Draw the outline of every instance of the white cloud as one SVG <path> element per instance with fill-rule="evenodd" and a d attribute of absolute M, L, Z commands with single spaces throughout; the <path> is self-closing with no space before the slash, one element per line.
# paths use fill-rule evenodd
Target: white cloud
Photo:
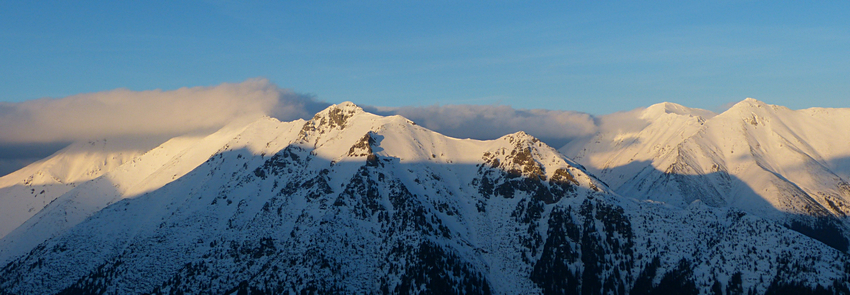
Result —
<path fill-rule="evenodd" d="M 158 90 L 134 91 L 123 89 L 77 95 L 56 99 L 50 98 L 14 103 L 0 103 L 0 144 L 67 142 L 119 136 L 168 136 L 203 130 L 215 130 L 234 120 L 269 115 L 284 121 L 310 117 L 328 105 L 311 97 L 280 88 L 265 79 L 252 79 L 241 83 L 225 83 L 217 86 L 184 88 L 167 91 Z M 595 132 L 596 125 L 592 116 L 580 112 L 544 110 L 520 110 L 502 105 L 446 105 L 440 106 L 387 108 L 383 107 L 366 107 L 366 109 L 381 114 L 396 114 L 404 116 L 428 128 L 454 137 L 484 139 L 490 139 L 522 130 L 542 139 L 558 143 Z"/>
<path fill-rule="evenodd" d="M 70 142 L 82 140 L 122 137 L 162 138 L 195 132 L 215 130 L 233 121 L 269 115 L 285 121 L 309 117 L 328 105 L 308 96 L 298 94 L 290 90 L 279 88 L 265 79 L 252 79 L 241 83 L 226 83 L 210 87 L 196 87 L 165 91 L 160 90 L 134 91 L 123 89 L 77 95 L 61 98 L 47 98 L 15 103 L 0 103 L 0 175 L 22 167 L 35 160 L 47 156 Z"/>
<path fill-rule="evenodd" d="M 0 150 L 16 151 L 0 155 L 0 168 L 0 174 L 37 158 L 46 156 L 61 147 L 61 143 L 102 138 L 129 137 L 154 137 L 163 138 L 194 132 L 215 130 L 233 121 L 268 115 L 286 121 L 309 117 L 329 105 L 311 97 L 280 88 L 265 79 L 253 79 L 240 83 L 229 83 L 208 87 L 196 87 L 171 90 L 134 91 L 122 89 L 57 98 L 41 99 L 16 103 L 0 103 Z M 557 149 L 572 139 L 590 135 L 598 129 L 594 118 L 589 114 L 567 111 L 539 110 L 521 110 L 499 105 L 445 105 L 441 106 L 388 108 L 364 106 L 365 110 L 384 115 L 402 115 L 425 127 L 450 136 L 462 138 L 493 139 L 513 132 L 524 131 L 539 138 Z M 22 150 L 39 152 L 18 153 Z"/>
<path fill-rule="evenodd" d="M 134 91 L 123 89 L 76 95 L 57 99 L 47 98 L 15 103 L 0 103 L 0 143 L 23 143 L 68 141 L 117 136 L 173 135 L 202 130 L 216 129 L 236 119 L 266 115 L 272 115 L 285 120 L 311 116 L 309 109 L 318 103 L 310 98 L 276 86 L 265 79 L 253 79 L 240 83 L 227 83 L 211 87 L 182 88 L 169 91 L 156 90 L 144 91 Z"/>

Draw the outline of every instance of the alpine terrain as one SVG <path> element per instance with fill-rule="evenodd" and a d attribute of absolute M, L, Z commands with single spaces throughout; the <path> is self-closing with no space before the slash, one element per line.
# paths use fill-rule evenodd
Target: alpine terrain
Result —
<path fill-rule="evenodd" d="M 74 144 L 46 159 L 0 179 L 0 294 L 362 294 L 367 293 L 488 294 L 850 294 L 850 256 L 848 252 L 850 201 L 850 144 L 850 128 L 846 128 L 850 110 L 818 109 L 795 111 L 748 99 L 719 114 L 666 103 L 600 118 L 600 132 L 556 150 L 523 131 L 487 141 L 446 137 L 399 116 L 384 117 L 365 112 L 353 103 L 334 104 L 308 120 L 281 122 L 268 116 L 247 124 L 235 123 L 207 136 L 186 136 L 144 143 L 107 139 Z"/>
<path fill-rule="evenodd" d="M 574 141 L 561 149 L 564 154 L 584 164 L 593 175 L 599 177 L 622 196 L 658 201 L 682 208 L 697 200 L 712 207 L 732 207 L 777 222 L 847 253 L 850 239 L 850 182 L 850 120 L 850 109 L 833 109 L 815 108 L 796 111 L 747 98 L 720 114 L 669 103 L 657 104 L 645 109 L 600 118 L 602 130 L 592 137 Z"/>

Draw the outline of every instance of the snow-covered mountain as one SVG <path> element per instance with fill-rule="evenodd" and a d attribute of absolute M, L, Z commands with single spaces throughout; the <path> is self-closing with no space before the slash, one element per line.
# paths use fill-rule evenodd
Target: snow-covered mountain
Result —
<path fill-rule="evenodd" d="M 236 124 L 204 137 L 179 137 L 130 157 L 87 181 L 77 182 L 0 241 L 0 294 L 171 294 L 198 293 L 231 294 L 331 293 L 664 294 L 676 293 L 733 294 L 807 290 L 828 293 L 850 292 L 850 258 L 846 253 L 794 231 L 767 215 L 733 206 L 747 201 L 697 191 L 664 189 L 669 196 L 655 198 L 644 195 L 651 190 L 622 190 L 635 181 L 608 181 L 621 170 L 587 169 L 523 131 L 488 141 L 450 138 L 426 129 L 400 116 L 375 116 L 348 102 L 327 108 L 309 120 L 282 122 L 266 117 L 249 124 Z M 669 124 L 683 130 L 679 133 L 656 126 L 657 134 L 599 135 L 599 150 L 578 152 L 579 159 L 599 159 L 596 155 L 621 153 L 622 147 L 602 144 L 605 140 L 656 139 L 692 138 L 704 130 L 684 123 L 707 124 L 713 114 L 670 104 L 648 108 L 644 114 L 689 116 Z M 653 156 L 625 161 L 617 157 L 612 167 L 629 167 L 630 162 L 654 167 Z M 675 169 L 665 175 L 691 175 Z M 23 196 L 1 196 L 19 203 Z M 597 179 L 592 172 L 599 172 L 607 178 Z M 641 152 L 637 141 L 629 147 Z M 675 167 L 703 167 L 686 163 Z"/>
<path fill-rule="evenodd" d="M 116 139 L 111 140 L 101 139 L 75 143 L 47 158 L 10 174 L 0 178 L 0 234 L 0 238 L 4 237 L 55 199 L 78 185 L 99 177 L 132 160 L 136 157 L 163 142 L 155 139 L 143 140 Z"/>
<path fill-rule="evenodd" d="M 602 131 L 590 138 L 575 141 L 560 149 L 564 154 L 586 165 L 591 173 L 599 177 L 618 193 L 636 198 L 654 200 L 682 207 L 696 200 L 715 207 L 730 206 L 786 225 L 844 251 L 848 251 L 850 202 L 850 134 L 850 109 L 831 109 L 815 108 L 796 111 L 747 98 L 720 114 L 669 103 L 656 104 L 645 109 L 602 117 Z"/>

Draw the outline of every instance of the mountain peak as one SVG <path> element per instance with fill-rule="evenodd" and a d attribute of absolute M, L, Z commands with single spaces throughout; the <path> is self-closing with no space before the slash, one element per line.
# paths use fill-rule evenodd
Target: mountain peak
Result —
<path fill-rule="evenodd" d="M 747 98 L 735 104 L 723 113 L 723 117 L 732 120 L 741 120 L 754 126 L 769 122 L 772 119 L 779 119 L 775 111 L 779 107 L 751 98 Z"/>
<path fill-rule="evenodd" d="M 519 146 L 524 144 L 528 145 L 540 142 L 540 140 L 533 136 L 523 131 L 519 131 L 514 133 L 505 135 L 499 139 L 504 140 L 512 144 Z"/>
<path fill-rule="evenodd" d="M 753 98 L 747 98 L 733 105 L 729 110 L 736 109 L 745 109 L 760 108 L 768 105 L 767 103 L 757 100 Z"/>
<path fill-rule="evenodd" d="M 529 134 L 524 131 L 517 131 L 517 132 L 510 134 L 505 135 L 504 137 L 508 137 L 522 139 L 529 139 L 534 138 L 533 136 Z"/>
<path fill-rule="evenodd" d="M 331 130 L 336 129 L 343 130 L 351 118 L 357 115 L 365 113 L 363 109 L 351 102 L 346 102 L 330 106 L 316 114 L 313 118 L 305 123 L 301 131 L 301 137 L 305 139 L 307 134 L 314 131 L 318 131 L 320 133 L 325 133 Z"/>
<path fill-rule="evenodd" d="M 362 112 L 363 110 L 362 108 L 350 101 L 344 101 L 344 102 L 337 104 L 332 105 L 325 109 L 326 111 L 332 109 L 337 109 L 345 111 L 358 112 Z"/>
<path fill-rule="evenodd" d="M 347 120 L 357 114 L 364 113 L 363 109 L 352 102 L 347 101 L 339 104 L 335 104 L 330 106 L 316 114 L 313 118 L 313 120 L 321 120 L 325 119 L 329 124 L 343 126 Z"/>

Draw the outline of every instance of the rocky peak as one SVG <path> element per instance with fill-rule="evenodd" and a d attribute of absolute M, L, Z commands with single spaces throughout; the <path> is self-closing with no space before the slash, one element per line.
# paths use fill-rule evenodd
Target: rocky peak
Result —
<path fill-rule="evenodd" d="M 531 144 L 535 144 L 541 141 L 533 136 L 523 131 L 519 131 L 512 134 L 508 134 L 498 139 L 503 140 L 516 145 Z"/>
<path fill-rule="evenodd" d="M 364 113 L 363 109 L 351 102 L 343 102 L 343 103 L 332 105 L 317 114 L 311 119 L 305 123 L 299 135 L 300 139 L 305 139 L 312 133 L 324 134 L 332 130 L 342 130 L 346 127 L 349 120 L 353 117 L 359 114 Z"/>
<path fill-rule="evenodd" d="M 484 153 L 483 158 L 484 162 L 494 168 L 498 168 L 507 172 L 511 175 L 528 177 L 537 179 L 546 180 L 545 168 L 540 164 L 542 155 L 538 148 L 549 147 L 536 138 L 522 131 L 514 133 L 501 137 L 498 141 L 508 142 L 508 145 Z"/>
<path fill-rule="evenodd" d="M 328 128 L 337 128 L 341 129 L 344 128 L 347 122 L 351 117 L 364 112 L 362 108 L 350 102 L 344 102 L 339 104 L 330 106 L 324 110 L 316 114 L 309 122 L 311 122 L 316 126 L 325 126 Z"/>

